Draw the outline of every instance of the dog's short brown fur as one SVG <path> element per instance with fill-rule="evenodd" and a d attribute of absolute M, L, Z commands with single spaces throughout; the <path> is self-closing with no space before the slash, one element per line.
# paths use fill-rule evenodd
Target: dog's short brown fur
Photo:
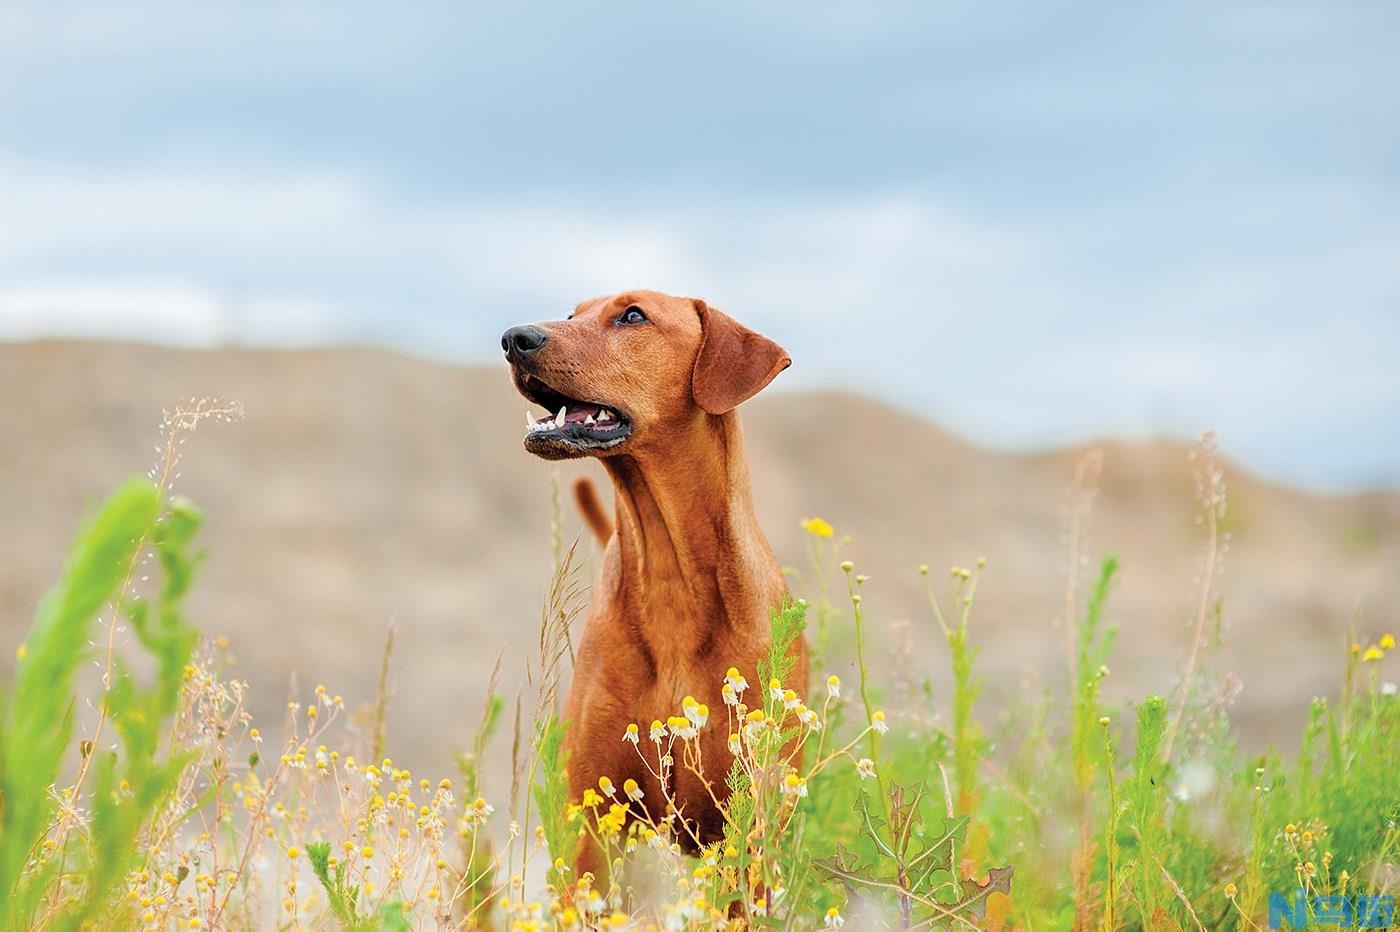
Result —
<path fill-rule="evenodd" d="M 634 291 L 580 303 L 569 320 L 511 329 L 502 340 L 517 388 L 524 396 L 554 409 L 578 400 L 559 431 L 550 423 L 526 433 L 526 449 L 548 459 L 597 455 L 615 486 L 616 532 L 586 481 L 575 489 L 585 519 L 606 545 L 579 651 L 566 711 L 569 783 L 576 800 L 604 774 L 620 787 L 627 778 L 638 780 L 653 818 L 663 814 L 666 795 L 623 735 L 629 722 L 640 725 L 644 753 L 649 722 L 680 713 L 682 698 L 692 694 L 719 721 L 700 731 L 707 776 L 721 795 L 730 758 L 721 692 L 726 668 L 737 665 L 753 688 L 744 699 L 758 701 L 757 663 L 768 642 L 770 610 L 779 606 L 786 590 L 780 569 L 753 511 L 737 406 L 760 390 L 791 362 L 781 347 L 699 300 Z M 723 819 L 698 777 L 678 762 L 670 792 L 705 844 L 722 837 Z M 602 431 L 575 420 L 579 411 L 619 413 L 629 428 Z M 585 841 L 579 850 L 577 869 L 603 874 L 607 868 L 595 846 Z M 806 651 L 799 641 L 795 681 L 805 686 Z"/>

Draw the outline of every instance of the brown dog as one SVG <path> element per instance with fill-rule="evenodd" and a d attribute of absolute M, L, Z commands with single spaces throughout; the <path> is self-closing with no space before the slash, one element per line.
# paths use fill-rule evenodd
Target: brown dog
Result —
<path fill-rule="evenodd" d="M 754 516 L 737 406 L 763 388 L 791 362 L 781 347 L 700 300 L 636 291 L 583 302 L 566 321 L 511 328 L 501 339 L 518 391 L 550 413 L 527 428 L 525 449 L 548 460 L 596 455 L 614 482 L 616 505 L 616 534 L 585 480 L 577 487 L 580 506 L 594 531 L 606 544 L 566 708 L 569 782 L 575 800 L 605 775 L 620 787 L 627 778 L 637 779 L 652 817 L 662 816 L 668 794 L 706 845 L 723 837 L 723 819 L 697 775 L 677 763 L 666 794 L 623 736 L 629 722 L 640 724 L 644 753 L 649 722 L 680 714 L 682 699 L 689 694 L 723 717 L 721 689 L 728 666 L 737 666 L 760 693 L 756 666 L 769 641 L 769 611 L 779 606 L 786 590 L 780 568 Z M 730 759 L 723 719 L 700 731 L 707 777 L 721 795 Z M 605 874 L 600 851 L 586 840 L 578 852 L 578 870 Z M 799 641 L 793 677 L 805 686 L 805 649 Z"/>

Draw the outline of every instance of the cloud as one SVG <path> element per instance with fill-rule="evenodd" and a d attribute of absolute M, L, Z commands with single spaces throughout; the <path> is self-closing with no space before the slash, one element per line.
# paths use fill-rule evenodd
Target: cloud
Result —
<path fill-rule="evenodd" d="M 112 283 L 86 282 L 41 284 L 0 289 L 0 339 L 24 339 L 43 337 L 134 339 L 193 346 L 208 346 L 226 339 L 231 323 L 217 296 L 206 289 L 173 282 L 130 282 Z"/>

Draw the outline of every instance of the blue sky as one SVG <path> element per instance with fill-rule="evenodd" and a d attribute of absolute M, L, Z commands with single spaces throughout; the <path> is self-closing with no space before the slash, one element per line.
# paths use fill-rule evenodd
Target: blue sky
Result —
<path fill-rule="evenodd" d="M 133 337 L 183 344 L 373 342 L 458 361 L 492 360 L 505 325 L 560 316 L 579 298 L 639 285 L 704 296 L 784 343 L 797 361 L 784 385 L 856 387 L 925 414 L 980 442 L 1024 449 L 1101 435 L 1186 437 L 1217 427 L 1227 453 L 1265 475 L 1326 490 L 1400 484 L 1400 120 L 1400 6 L 1390 3 L 1023 4 L 527 4 L 164 3 L 0 5 L 0 338 L 46 334 Z"/>

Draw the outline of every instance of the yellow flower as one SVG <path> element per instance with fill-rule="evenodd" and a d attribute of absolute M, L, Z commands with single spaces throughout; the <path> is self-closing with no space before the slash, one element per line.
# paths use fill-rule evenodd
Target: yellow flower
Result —
<path fill-rule="evenodd" d="M 294 846 L 288 848 L 286 854 L 288 858 L 294 860 L 298 857 L 299 853 L 298 849 Z"/>
<path fill-rule="evenodd" d="M 1373 645 L 1366 649 L 1361 658 L 1363 662 L 1368 662 L 1377 661 L 1383 658 L 1384 652 L 1380 647 Z"/>
<path fill-rule="evenodd" d="M 1238 890 L 1234 883 L 1228 883 L 1224 889 L 1225 895 L 1229 898 L 1233 899 L 1237 894 Z"/>
<path fill-rule="evenodd" d="M 1387 633 L 1380 638 L 1379 645 L 1383 650 L 1391 650 L 1395 648 L 1396 644 L 1396 640 L 1393 634 Z"/>
<path fill-rule="evenodd" d="M 16 661 L 23 661 L 27 652 L 27 644 L 21 642 L 16 649 Z"/>
<path fill-rule="evenodd" d="M 829 523 L 819 517 L 813 517 L 801 520 L 801 525 L 802 529 L 812 536 L 820 538 L 831 538 L 834 534 L 834 529 Z"/>

